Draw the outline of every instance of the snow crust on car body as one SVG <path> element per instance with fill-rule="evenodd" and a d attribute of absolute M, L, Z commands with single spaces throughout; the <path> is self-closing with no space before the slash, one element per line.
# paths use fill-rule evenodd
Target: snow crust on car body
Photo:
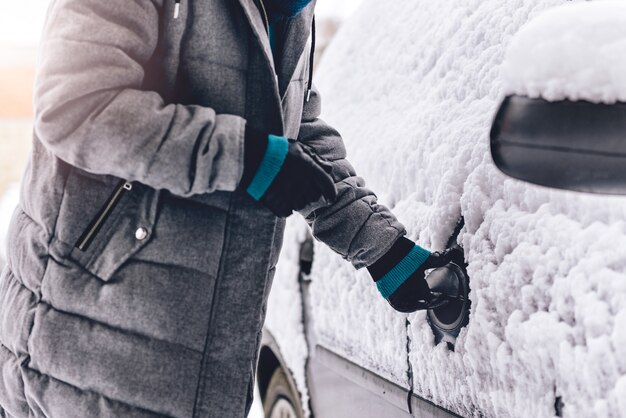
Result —
<path fill-rule="evenodd" d="M 550 100 L 584 100 L 611 104 L 618 101 L 626 102 L 626 2 L 619 0 L 596 2 L 568 3 L 547 11 L 523 27 L 511 42 L 503 66 L 503 73 L 506 93 Z"/>
<path fill-rule="evenodd" d="M 367 272 L 358 272 L 321 244 L 316 247 L 311 291 L 315 331 L 319 342 L 345 357 L 408 388 L 412 383 L 417 394 L 464 416 L 510 417 L 555 416 L 559 398 L 563 402 L 563 416 L 620 416 L 626 408 L 626 199 L 544 189 L 505 177 L 494 166 L 489 153 L 489 128 L 496 109 L 505 91 L 501 74 L 501 63 L 510 40 L 524 23 L 549 8 L 566 2 L 558 0 L 499 0 L 438 1 L 368 0 L 341 30 L 325 55 L 316 79 L 324 100 L 324 118 L 343 134 L 351 161 L 384 203 L 391 207 L 419 244 L 437 250 L 442 249 L 461 214 L 467 223 L 460 236 L 470 266 L 472 308 L 470 323 L 458 338 L 455 353 L 435 344 L 423 312 L 406 316 L 395 313 L 377 293 Z M 411 378 L 407 378 L 406 349 L 407 337 L 410 341 Z"/>

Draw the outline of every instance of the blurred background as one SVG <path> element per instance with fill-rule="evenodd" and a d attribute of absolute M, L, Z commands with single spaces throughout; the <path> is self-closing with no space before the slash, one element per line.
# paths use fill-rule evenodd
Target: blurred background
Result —
<path fill-rule="evenodd" d="M 4 239 L 10 218 L 18 197 L 17 187 L 30 149 L 32 122 L 32 98 L 38 42 L 48 3 L 48 0 L 22 0 L 16 1 L 0 0 L 0 241 L 0 268 L 5 257 L 5 246 Z"/>
<path fill-rule="evenodd" d="M 16 1 L 0 0 L 0 168 L 0 195 L 4 194 L 11 183 L 18 181 L 30 146 L 30 137 L 32 114 L 32 87 L 35 71 L 38 40 L 43 23 L 48 2 L 44 0 L 24 0 Z"/>
<path fill-rule="evenodd" d="M 18 199 L 18 185 L 30 150 L 33 112 L 32 98 L 39 39 L 50 0 L 0 0 L 0 267 L 2 266 L 5 253 L 4 239 L 12 211 Z M 329 0 L 318 0 L 317 17 L 319 38 L 318 53 L 322 53 L 343 21 L 350 16 L 363 0 L 344 0 L 340 2 Z"/>

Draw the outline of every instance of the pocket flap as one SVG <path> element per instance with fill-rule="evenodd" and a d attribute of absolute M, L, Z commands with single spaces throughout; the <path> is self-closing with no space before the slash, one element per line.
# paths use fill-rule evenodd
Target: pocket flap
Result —
<path fill-rule="evenodd" d="M 132 191 L 126 193 L 110 216 L 105 222 L 87 250 L 82 251 L 75 247 L 71 251 L 70 258 L 77 262 L 83 267 L 96 276 L 104 281 L 109 281 L 123 264 L 150 241 L 153 232 L 157 210 L 159 191 L 138 183 L 133 183 Z"/>

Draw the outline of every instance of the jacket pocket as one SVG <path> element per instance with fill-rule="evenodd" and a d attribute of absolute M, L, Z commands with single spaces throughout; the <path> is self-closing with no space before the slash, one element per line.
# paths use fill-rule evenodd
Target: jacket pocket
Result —
<path fill-rule="evenodd" d="M 158 191 L 140 183 L 130 182 L 109 176 L 95 176 L 74 168 L 66 185 L 63 216 L 58 221 L 59 233 L 65 237 L 65 242 L 72 242 L 73 246 L 68 256 L 70 260 L 104 281 L 109 281 L 123 264 L 150 241 L 155 223 L 159 195 Z"/>
<path fill-rule="evenodd" d="M 81 251 L 86 251 L 104 224 L 109 218 L 125 194 L 133 189 L 132 183 L 122 180 L 121 180 L 100 210 L 87 227 L 74 246 Z"/>

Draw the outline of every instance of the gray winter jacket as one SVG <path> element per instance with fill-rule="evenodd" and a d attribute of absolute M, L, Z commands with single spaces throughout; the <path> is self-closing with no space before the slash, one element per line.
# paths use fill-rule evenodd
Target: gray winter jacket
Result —
<path fill-rule="evenodd" d="M 313 14 L 314 2 L 287 25 L 279 68 L 275 68 L 263 22 L 253 0 L 182 0 L 180 17 L 174 18 L 175 0 L 52 0 L 45 28 L 35 91 L 36 118 L 32 154 L 24 174 L 20 203 L 11 220 L 9 261 L 0 278 L 0 417 L 244 417 L 250 405 L 258 346 L 271 281 L 280 249 L 284 223 L 237 188 L 242 172 L 243 136 L 246 122 L 257 129 L 306 141 L 331 162 L 340 198 L 330 207 L 320 201 L 301 212 L 310 222 L 314 235 L 358 267 L 369 265 L 385 252 L 405 231 L 389 211 L 379 204 L 348 163 L 340 135 L 319 119 L 320 99 L 316 89 L 306 103 L 308 55 L 305 51 Z"/>

